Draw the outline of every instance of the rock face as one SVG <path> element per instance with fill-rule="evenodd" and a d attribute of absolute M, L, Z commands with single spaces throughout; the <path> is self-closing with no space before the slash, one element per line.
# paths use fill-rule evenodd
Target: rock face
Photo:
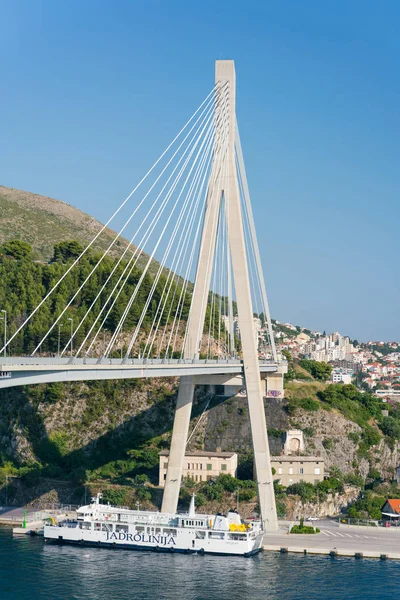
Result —
<path fill-rule="evenodd" d="M 347 487 L 343 494 L 328 494 L 327 498 L 323 502 L 315 503 L 302 503 L 301 500 L 295 497 L 290 499 L 287 504 L 287 513 L 286 518 L 296 520 L 310 516 L 333 516 L 338 514 L 356 500 L 359 494 L 359 488 Z"/>
<path fill-rule="evenodd" d="M 391 450 L 384 439 L 370 449 L 367 456 L 361 454 L 356 434 L 362 434 L 362 428 L 353 422 L 346 419 L 337 410 L 327 411 L 323 409 L 313 412 L 298 408 L 291 420 L 293 425 L 299 426 L 305 432 L 306 454 L 320 456 L 325 460 L 325 468 L 338 467 L 343 474 L 358 473 L 365 478 L 371 469 L 378 470 L 383 478 L 391 478 L 398 463 L 399 457 L 399 443 Z"/>
<path fill-rule="evenodd" d="M 205 417 L 206 421 L 204 428 L 204 448 L 214 452 L 218 447 L 223 451 L 248 451 L 252 449 L 250 424 L 246 397 L 236 396 L 210 409 Z M 267 428 L 271 430 L 283 431 L 289 428 L 285 401 L 267 398 L 265 402 L 265 409 Z M 280 434 L 276 437 L 270 434 L 269 439 L 270 450 L 272 454 L 280 454 L 282 447 L 282 439 Z"/>

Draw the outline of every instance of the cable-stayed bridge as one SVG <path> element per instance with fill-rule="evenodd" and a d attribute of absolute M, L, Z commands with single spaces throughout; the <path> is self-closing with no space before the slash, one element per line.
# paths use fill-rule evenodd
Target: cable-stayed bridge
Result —
<path fill-rule="evenodd" d="M 200 383 L 245 384 L 253 440 L 261 515 L 267 529 L 276 530 L 277 522 L 264 407 L 262 379 L 272 382 L 271 392 L 281 393 L 284 364 L 278 363 L 236 115 L 236 81 L 233 61 L 217 61 L 214 87 L 153 165 L 82 252 L 57 266 L 57 278 L 50 269 L 43 283 L 43 297 L 27 315 L 14 315 L 12 306 L 3 309 L 5 341 L 0 351 L 0 388 L 45 382 L 127 378 L 178 376 L 180 380 L 162 510 L 169 513 L 176 512 L 195 385 Z M 98 238 L 111 223 L 118 232 L 105 252 L 94 260 L 92 252 Z M 119 259 L 110 260 L 110 252 L 121 247 Z M 122 234 L 130 240 L 128 244 L 121 243 Z M 256 332 L 262 324 L 262 337 Z M 9 330 L 7 339 L 7 313 Z"/>
<path fill-rule="evenodd" d="M 196 384 L 219 384 L 232 385 L 236 383 L 242 386 L 243 370 L 243 361 L 235 359 L 206 360 L 196 359 L 133 359 L 123 362 L 119 359 L 107 359 L 99 363 L 97 359 L 87 359 L 79 358 L 72 360 L 68 358 L 20 357 L 0 358 L 1 377 L 0 382 L 0 389 L 22 385 L 31 385 L 39 383 L 65 382 L 116 379 L 194 376 Z M 272 361 L 260 361 L 259 365 L 261 378 L 266 377 L 270 373 L 276 373 L 278 368 L 276 363 Z"/>

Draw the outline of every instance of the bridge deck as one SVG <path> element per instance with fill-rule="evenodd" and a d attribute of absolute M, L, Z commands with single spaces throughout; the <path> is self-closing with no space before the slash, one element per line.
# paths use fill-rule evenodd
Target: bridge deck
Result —
<path fill-rule="evenodd" d="M 22 385 L 67 381 L 76 381 L 163 377 L 179 377 L 185 375 L 211 377 L 217 375 L 225 375 L 230 377 L 243 376 L 243 363 L 239 360 L 203 360 L 151 359 L 131 359 L 127 360 L 115 359 L 99 359 L 32 357 L 9 357 L 0 359 L 0 389 Z M 275 373 L 278 369 L 278 363 L 270 361 L 260 361 L 260 373 Z"/>

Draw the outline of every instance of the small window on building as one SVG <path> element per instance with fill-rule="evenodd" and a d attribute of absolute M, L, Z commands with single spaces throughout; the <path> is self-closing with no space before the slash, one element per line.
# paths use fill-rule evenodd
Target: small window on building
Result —
<path fill-rule="evenodd" d="M 278 470 L 278 474 L 282 474 L 283 471 L 281 466 L 280 468 L 279 466 Z"/>
<path fill-rule="evenodd" d="M 199 466 L 200 470 L 204 469 L 203 468 L 203 464 L 201 462 Z"/>
<path fill-rule="evenodd" d="M 211 463 L 207 463 L 207 470 L 212 470 L 212 464 Z"/>
<path fill-rule="evenodd" d="M 164 478 L 164 482 L 166 479 L 166 473 L 164 473 L 164 477 L 163 475 Z"/>
<path fill-rule="evenodd" d="M 221 469 L 222 471 L 226 471 L 227 469 L 227 465 L 225 464 L 221 464 Z"/>
<path fill-rule="evenodd" d="M 199 466 L 198 467 L 198 463 L 196 463 L 196 470 L 198 470 Z"/>
<path fill-rule="evenodd" d="M 200 483 L 202 480 L 202 476 L 200 473 L 199 478 Z"/>
<path fill-rule="evenodd" d="M 314 474 L 316 475 L 320 475 L 320 469 L 319 467 L 315 467 L 314 470 Z"/>
<path fill-rule="evenodd" d="M 190 463 L 187 464 L 187 469 L 190 470 Z"/>
<path fill-rule="evenodd" d="M 299 473 L 302 474 L 304 474 L 304 468 L 302 467 L 299 468 Z"/>
<path fill-rule="evenodd" d="M 293 474 L 293 467 L 289 467 L 289 474 Z"/>
<path fill-rule="evenodd" d="M 168 467 L 168 462 L 164 462 L 164 469 L 167 469 Z"/>

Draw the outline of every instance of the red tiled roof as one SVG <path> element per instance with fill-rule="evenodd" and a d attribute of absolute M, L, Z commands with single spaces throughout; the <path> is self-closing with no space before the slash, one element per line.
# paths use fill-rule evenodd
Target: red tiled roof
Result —
<path fill-rule="evenodd" d="M 400 513 L 400 499 L 388 499 L 387 503 L 388 502 L 391 508 L 394 512 Z"/>

